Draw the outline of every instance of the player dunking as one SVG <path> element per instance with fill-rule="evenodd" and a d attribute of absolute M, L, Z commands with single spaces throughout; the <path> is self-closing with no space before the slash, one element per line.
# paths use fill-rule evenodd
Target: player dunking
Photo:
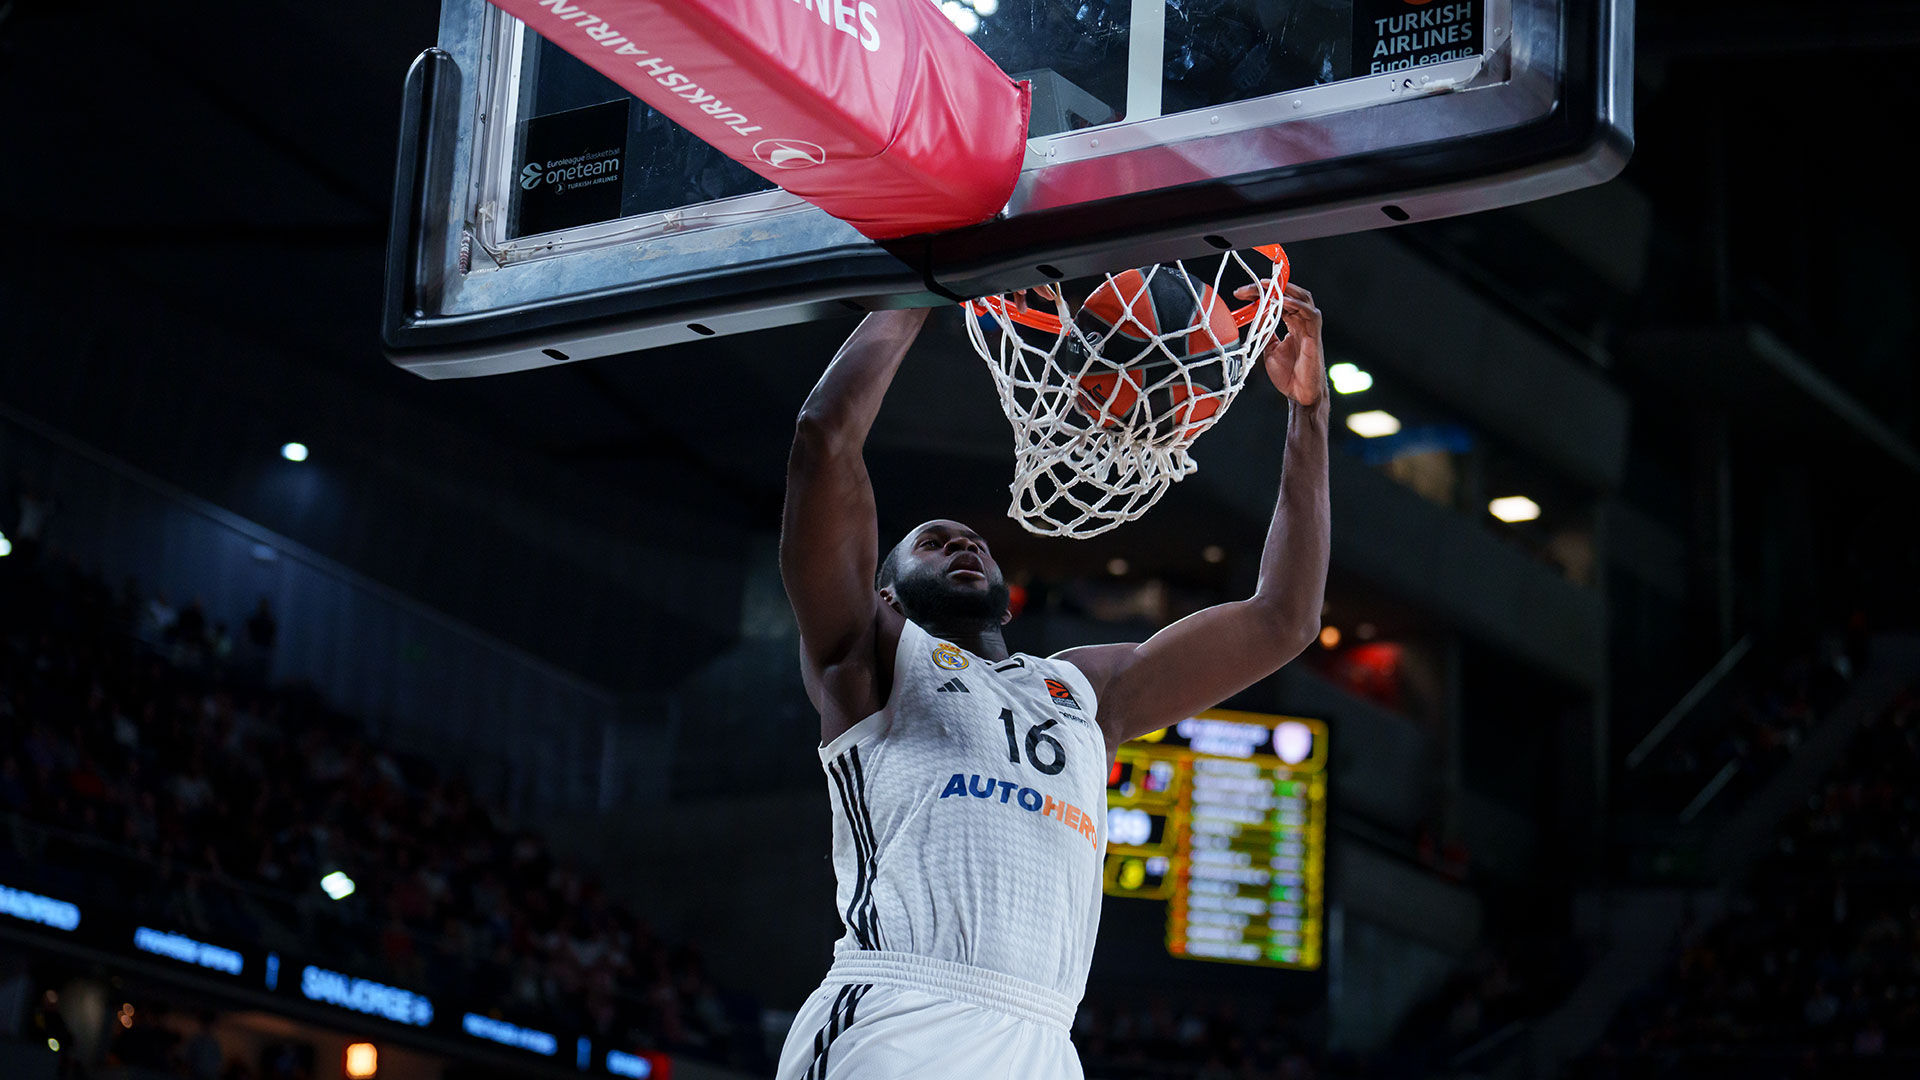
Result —
<path fill-rule="evenodd" d="M 1280 492 L 1252 597 L 1196 612 L 1138 643 L 1084 646 L 1046 658 L 1009 653 L 1003 638 L 1010 591 L 985 541 L 964 524 L 940 519 L 920 525 L 881 558 L 874 498 L 862 456 L 863 444 L 899 364 L 927 317 L 924 309 L 870 314 L 844 344 L 803 405 L 791 454 L 780 552 L 782 574 L 799 625 L 804 684 L 821 717 L 821 759 L 829 777 L 838 907 L 846 928 L 827 977 L 798 1013 L 781 1055 L 778 1080 L 893 1080 L 954 1077 L 1059 1080 L 1083 1076 L 1068 1031 L 1087 978 L 1100 913 L 1107 768 L 1118 745 L 1215 705 L 1297 657 L 1318 634 L 1328 561 L 1327 405 L 1320 314 L 1307 290 L 1288 285 L 1282 316 L 1289 332 L 1261 356 L 1269 378 L 1291 403 Z"/>

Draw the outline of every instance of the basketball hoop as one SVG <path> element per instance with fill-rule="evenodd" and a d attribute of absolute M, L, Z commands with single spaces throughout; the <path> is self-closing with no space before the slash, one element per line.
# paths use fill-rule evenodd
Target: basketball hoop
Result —
<path fill-rule="evenodd" d="M 1281 300 L 1291 267 L 1279 244 L 1252 248 L 1270 267 L 1264 274 L 1239 251 L 1107 274 L 1083 301 L 1073 305 L 1058 284 L 969 301 L 968 337 L 991 371 L 1015 440 L 1015 469 L 1008 515 L 1034 534 L 1087 539 L 1142 516 L 1172 485 L 1199 469 L 1188 448 L 1224 414 L 1280 327 Z M 1253 285 L 1253 301 L 1229 309 L 1227 299 Z M 1178 324 L 1161 325 L 1170 311 Z"/>

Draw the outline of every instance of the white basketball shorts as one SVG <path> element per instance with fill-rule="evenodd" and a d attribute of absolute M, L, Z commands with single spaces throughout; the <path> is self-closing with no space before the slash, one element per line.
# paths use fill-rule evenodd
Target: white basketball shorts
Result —
<path fill-rule="evenodd" d="M 776 1080 L 974 1080 L 1012 1078 L 1019 1080 L 1084 1080 L 1069 1034 L 1074 1005 L 1043 987 L 977 968 L 898 953 L 864 951 L 839 954 L 827 979 L 800 1008 L 782 1051 Z"/>

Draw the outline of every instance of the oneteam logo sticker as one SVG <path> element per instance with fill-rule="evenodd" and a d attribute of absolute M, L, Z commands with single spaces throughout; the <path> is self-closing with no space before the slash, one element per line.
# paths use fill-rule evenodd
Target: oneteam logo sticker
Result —
<path fill-rule="evenodd" d="M 967 668 L 970 663 L 963 651 L 956 646 L 949 643 L 941 642 L 934 647 L 931 654 L 933 662 L 939 668 L 956 671 Z"/>

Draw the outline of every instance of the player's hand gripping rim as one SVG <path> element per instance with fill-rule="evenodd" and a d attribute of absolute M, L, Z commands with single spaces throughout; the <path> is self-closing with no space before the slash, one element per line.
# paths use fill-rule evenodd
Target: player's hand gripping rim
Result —
<path fill-rule="evenodd" d="M 1285 287 L 1280 316 L 1287 329 L 1285 336 L 1276 336 L 1263 351 L 1261 361 L 1271 381 L 1285 397 L 1303 407 L 1313 407 L 1327 395 L 1327 384 L 1322 337 L 1322 315 L 1309 290 L 1290 281 Z M 1235 291 L 1236 300 L 1247 301 L 1255 299 L 1262 285 L 1250 284 Z"/>

